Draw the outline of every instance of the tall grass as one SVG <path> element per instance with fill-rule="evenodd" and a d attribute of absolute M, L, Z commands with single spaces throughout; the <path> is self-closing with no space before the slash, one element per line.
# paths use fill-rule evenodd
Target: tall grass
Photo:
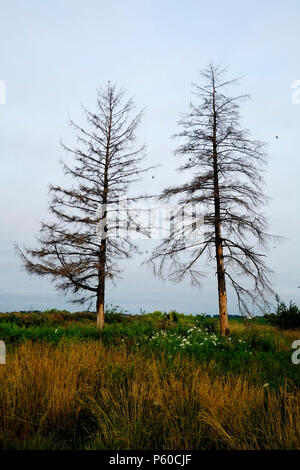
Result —
<path fill-rule="evenodd" d="M 54 344 L 44 342 L 34 343 L 28 341 L 8 351 L 7 364 L 0 366 L 0 448 L 5 449 L 157 449 L 300 449 L 300 391 L 296 388 L 292 391 L 284 386 L 274 390 L 243 377 L 229 373 L 221 375 L 217 372 L 214 361 L 200 363 L 196 360 L 179 354 L 174 355 L 171 360 L 166 353 L 144 355 L 144 351 L 130 350 L 124 344 L 115 349 L 98 341 Z"/>

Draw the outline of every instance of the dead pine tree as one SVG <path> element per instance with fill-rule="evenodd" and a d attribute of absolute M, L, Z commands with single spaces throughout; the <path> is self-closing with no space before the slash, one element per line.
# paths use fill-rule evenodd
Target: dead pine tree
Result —
<path fill-rule="evenodd" d="M 96 113 L 85 110 L 88 125 L 85 129 L 71 121 L 71 125 L 76 129 L 78 140 L 78 148 L 72 149 L 63 144 L 64 149 L 74 158 L 71 164 L 63 163 L 64 172 L 75 181 L 72 187 L 50 186 L 50 214 L 56 218 L 54 222 L 42 223 L 37 239 L 39 243 L 39 248 L 16 248 L 25 269 L 29 274 L 48 276 L 53 280 L 58 290 L 65 293 L 70 292 L 74 294 L 73 302 L 84 303 L 96 297 L 97 327 L 102 330 L 104 323 L 105 287 L 107 279 L 115 279 L 120 274 L 119 261 L 129 257 L 139 250 L 130 236 L 128 210 L 128 206 L 134 198 L 128 197 L 128 187 L 148 169 L 141 168 L 141 162 L 145 155 L 144 146 L 138 146 L 136 142 L 136 132 L 142 116 L 142 112 L 132 116 L 134 105 L 132 98 L 128 101 L 124 100 L 124 90 L 118 90 L 108 82 L 107 87 L 98 91 Z M 126 209 L 120 211 L 120 201 L 126 199 Z"/>
<path fill-rule="evenodd" d="M 198 285 L 203 274 L 199 267 L 199 259 L 206 253 L 209 261 L 215 263 L 217 277 L 220 323 L 220 331 L 222 335 L 229 335 L 226 282 L 229 281 L 236 293 L 239 307 L 242 314 L 251 314 L 251 309 L 256 307 L 264 309 L 268 302 L 268 296 L 273 293 L 269 279 L 271 273 L 264 261 L 265 255 L 263 251 L 273 237 L 267 233 L 267 221 L 261 210 L 267 199 L 262 191 L 263 181 L 262 174 L 267 158 L 262 142 L 251 139 L 247 130 L 241 129 L 240 122 L 239 105 L 248 95 L 233 96 L 228 92 L 238 81 L 224 79 L 226 70 L 218 66 L 210 65 L 200 73 L 204 84 L 193 86 L 197 103 L 190 103 L 190 111 L 178 122 L 182 130 L 174 136 L 182 141 L 175 154 L 185 160 L 178 170 L 189 174 L 189 180 L 183 184 L 165 189 L 159 198 L 163 201 L 177 200 L 178 208 L 183 210 L 187 204 L 201 209 L 198 213 L 204 213 L 205 234 L 192 242 L 187 235 L 187 229 L 179 228 L 171 233 L 153 252 L 148 260 L 157 275 L 177 281 L 189 274 L 193 283 Z"/>

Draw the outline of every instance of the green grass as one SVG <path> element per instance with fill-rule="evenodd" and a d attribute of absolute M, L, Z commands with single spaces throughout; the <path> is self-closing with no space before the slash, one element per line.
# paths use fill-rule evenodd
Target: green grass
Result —
<path fill-rule="evenodd" d="M 231 333 L 229 338 L 222 338 L 218 333 L 218 319 L 207 318 L 201 314 L 196 316 L 180 314 L 173 311 L 169 313 L 156 312 L 132 316 L 110 310 L 106 316 L 106 325 L 102 333 L 97 330 L 95 324 L 95 314 L 88 312 L 71 313 L 56 310 L 36 313 L 22 313 L 0 314 L 0 338 L 6 341 L 7 346 L 10 350 L 27 341 L 36 342 L 46 342 L 55 345 L 67 342 L 101 341 L 103 345 L 118 347 L 125 346 L 130 350 L 139 351 L 146 357 L 164 354 L 169 362 L 178 354 L 195 360 L 199 363 L 213 362 L 217 374 L 225 374 L 232 373 L 260 383 L 268 383 L 271 388 L 280 387 L 287 383 L 289 387 L 300 386 L 300 375 L 296 366 L 291 363 L 291 339 L 288 334 L 286 339 L 276 328 L 267 326 L 258 319 L 248 321 L 245 325 L 239 320 L 231 320 Z"/>

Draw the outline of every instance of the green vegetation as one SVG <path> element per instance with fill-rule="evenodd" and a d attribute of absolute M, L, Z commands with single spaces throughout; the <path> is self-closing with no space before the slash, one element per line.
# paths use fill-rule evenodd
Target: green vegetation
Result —
<path fill-rule="evenodd" d="M 95 314 L 88 312 L 71 313 L 57 310 L 48 312 L 0 314 L 0 338 L 5 340 L 7 347 L 7 364 L 0 367 L 0 448 L 37 449 L 150 449 L 215 449 L 300 448 L 300 380 L 299 367 L 291 363 L 291 343 L 300 337 L 300 330 L 281 330 L 262 319 L 246 320 L 231 320 L 231 332 L 228 338 L 218 334 L 218 319 L 200 315 L 192 316 L 172 311 L 168 313 L 156 312 L 129 316 L 118 307 L 113 307 L 107 312 L 105 328 L 101 331 L 96 329 Z"/>
<path fill-rule="evenodd" d="M 277 304 L 276 313 L 271 314 L 267 314 L 264 316 L 267 322 L 272 325 L 276 326 L 282 329 L 295 329 L 300 328 L 300 310 L 294 302 L 290 300 L 289 307 L 282 301 L 278 295 L 276 297 Z"/>

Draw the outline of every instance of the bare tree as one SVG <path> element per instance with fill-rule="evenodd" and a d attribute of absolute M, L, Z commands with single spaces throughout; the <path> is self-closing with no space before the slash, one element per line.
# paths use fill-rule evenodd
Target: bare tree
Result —
<path fill-rule="evenodd" d="M 251 308 L 258 307 L 264 310 L 269 295 L 273 293 L 269 280 L 270 271 L 264 262 L 265 254 L 261 252 L 273 237 L 267 233 L 267 221 L 260 209 L 267 200 L 262 191 L 263 181 L 262 172 L 267 156 L 264 150 L 264 144 L 249 137 L 248 131 L 241 128 L 240 124 L 239 103 L 248 97 L 247 95 L 235 96 L 228 94 L 227 89 L 236 84 L 237 80 L 228 80 L 224 78 L 225 70 L 219 66 L 209 65 L 201 74 L 203 85 L 193 84 L 195 94 L 200 103 L 190 103 L 190 110 L 179 123 L 182 132 L 174 136 L 184 140 L 175 153 L 180 157 L 186 158 L 179 171 L 188 171 L 192 176 L 187 183 L 165 189 L 159 199 L 168 201 L 177 195 L 179 207 L 183 207 L 187 204 L 201 205 L 204 211 L 205 231 L 204 237 L 195 242 L 186 241 L 183 229 L 182 235 L 174 233 L 163 241 L 154 251 L 149 260 L 156 274 L 178 281 L 188 273 L 191 277 L 192 283 L 198 284 L 203 273 L 199 267 L 199 260 L 205 252 L 210 261 L 216 261 L 221 335 L 228 335 L 229 329 L 227 306 L 226 279 L 230 281 L 236 293 L 241 313 L 251 314 Z M 247 283 L 247 278 L 252 281 L 251 288 Z"/>
<path fill-rule="evenodd" d="M 55 283 L 58 290 L 66 293 L 70 291 L 75 295 L 74 302 L 84 303 L 96 296 L 97 326 L 101 330 L 104 325 L 105 279 L 115 279 L 120 273 L 118 262 L 133 255 L 139 250 L 130 237 L 124 235 L 129 225 L 127 210 L 120 211 L 119 200 L 126 197 L 129 185 L 147 170 L 140 167 L 141 160 L 145 157 L 144 146 L 136 146 L 136 131 L 142 116 L 141 112 L 131 118 L 134 105 L 132 99 L 124 103 L 124 90 L 118 90 L 108 82 L 107 88 L 98 91 L 97 104 L 97 112 L 93 113 L 85 110 L 88 126 L 87 131 L 71 121 L 78 134 L 78 148 L 72 149 L 64 145 L 65 149 L 73 155 L 74 161 L 72 166 L 63 163 L 64 173 L 73 177 L 75 184 L 71 187 L 66 189 L 59 186 L 50 186 L 51 203 L 50 210 L 56 221 L 42 224 L 38 237 L 39 247 L 35 249 L 29 248 L 22 250 L 16 247 L 27 273 L 50 277 Z M 134 199 L 127 196 L 128 205 Z M 118 237 L 120 229 L 123 236 Z"/>

